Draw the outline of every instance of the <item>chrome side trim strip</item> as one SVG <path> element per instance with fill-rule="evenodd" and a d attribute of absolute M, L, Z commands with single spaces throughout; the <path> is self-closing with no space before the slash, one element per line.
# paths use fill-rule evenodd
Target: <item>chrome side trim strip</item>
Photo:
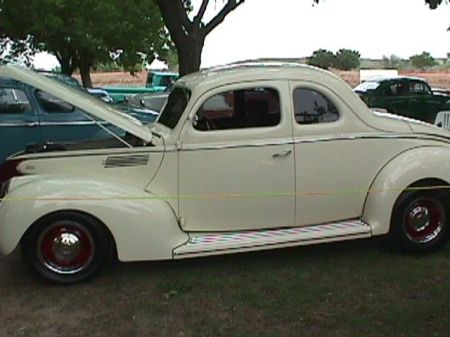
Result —
<path fill-rule="evenodd" d="M 0 123 L 0 127 L 34 127 L 39 125 L 39 123 L 37 122 L 21 122 L 19 123 Z"/>
<path fill-rule="evenodd" d="M 91 121 L 66 122 L 42 122 L 40 123 L 36 121 L 37 122 L 31 122 L 9 123 L 0 123 L 0 127 L 24 127 L 45 126 L 75 126 L 92 125 L 96 125 L 96 123 Z M 100 124 L 109 124 L 104 122 Z"/>
<path fill-rule="evenodd" d="M 365 140 L 388 139 L 411 140 L 434 140 L 450 142 L 450 138 L 447 138 L 434 135 L 426 134 L 418 134 L 396 135 L 389 134 L 369 135 L 348 135 L 342 134 L 344 135 L 321 136 L 308 138 L 298 137 L 294 137 L 294 144 L 313 143 L 325 142 L 332 141 L 337 141 L 356 140 L 360 139 Z"/>
<path fill-rule="evenodd" d="M 77 121 L 75 122 L 41 122 L 40 125 L 43 126 L 73 126 L 92 125 L 96 125 L 96 123 L 92 121 Z M 101 123 L 104 124 L 108 124 L 106 123 Z"/>
<path fill-rule="evenodd" d="M 254 141 L 250 143 L 242 144 L 244 143 L 229 144 L 231 143 L 221 143 L 199 144 L 182 144 L 182 148 L 181 151 L 211 150 L 231 149 L 238 148 L 244 148 L 263 147 L 268 146 L 287 145 L 291 145 L 294 143 L 292 138 L 288 138 L 284 139 L 264 140 L 258 141 Z"/>
<path fill-rule="evenodd" d="M 237 144 L 223 143 L 197 144 L 182 144 L 182 151 L 211 150 L 216 150 L 240 148 L 245 148 L 282 145 L 299 144 L 319 143 L 323 142 L 336 141 L 368 140 L 384 140 L 388 139 L 411 140 L 420 140 L 443 141 L 450 143 L 450 134 L 448 138 L 427 134 L 407 134 L 403 135 L 381 134 L 374 135 L 348 134 L 341 134 L 339 135 L 330 135 L 310 137 L 296 137 L 293 139 L 276 139 L 269 141 L 266 140 L 262 141 L 255 141 L 245 144 L 241 143 Z"/>

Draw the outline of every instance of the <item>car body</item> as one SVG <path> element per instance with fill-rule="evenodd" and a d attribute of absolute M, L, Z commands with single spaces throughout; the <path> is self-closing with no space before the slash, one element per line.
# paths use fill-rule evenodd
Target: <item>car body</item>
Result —
<path fill-rule="evenodd" d="M 171 72 L 152 71 L 148 71 L 146 79 L 146 87 L 150 88 L 154 88 L 157 91 L 163 91 L 167 88 L 172 86 L 174 82 L 178 79 L 179 75 L 177 73 Z"/>
<path fill-rule="evenodd" d="M 90 94 L 95 97 L 102 100 L 107 103 L 113 103 L 113 99 L 106 90 L 99 88 L 84 88 L 77 79 L 71 76 L 60 73 L 49 71 L 37 71 L 41 74 L 47 77 L 52 78 L 75 88 L 79 90 L 86 90 Z"/>
<path fill-rule="evenodd" d="M 163 72 L 149 71 L 146 78 L 146 83 L 145 87 L 133 86 L 129 86 L 125 87 L 121 86 L 108 86 L 103 88 L 112 98 L 115 103 L 125 102 L 129 96 L 138 95 L 145 95 L 159 92 L 164 91 L 174 83 L 179 76 L 178 74 L 170 72 Z"/>
<path fill-rule="evenodd" d="M 370 110 L 343 80 L 331 73 L 308 66 L 278 63 L 249 63 L 236 66 L 216 68 L 183 77 L 176 82 L 163 110 L 154 125 L 141 125 L 85 97 L 74 96 L 72 91 L 32 73 L 9 67 L 0 68 L 0 72 L 47 92 L 126 131 L 108 140 L 60 146 L 59 151 L 43 149 L 12 157 L 7 163 L 11 178 L 2 187 L 0 193 L 0 253 L 9 254 L 20 244 L 25 261 L 39 275 L 49 280 L 64 283 L 78 282 L 93 276 L 114 254 L 122 261 L 166 260 L 276 248 L 387 235 L 393 244 L 404 250 L 425 252 L 440 248 L 449 238 L 450 137 L 443 130 L 422 122 Z"/>
<path fill-rule="evenodd" d="M 105 137 L 107 134 L 98 123 L 81 110 L 31 86 L 6 78 L 0 78 L 0 141 L 2 145 L 0 149 L 0 164 L 4 162 L 9 155 L 25 150 L 27 146 L 33 146 L 37 144 L 67 142 L 75 142 Z M 139 119 L 144 123 L 151 123 L 157 118 L 157 112 L 142 108 L 136 108 L 125 105 L 110 106 Z M 86 93 L 81 86 L 72 85 L 82 96 Z"/>
<path fill-rule="evenodd" d="M 113 103 L 113 99 L 106 90 L 99 88 L 88 88 L 86 89 L 88 93 L 97 98 L 102 100 L 107 103 Z"/>
<path fill-rule="evenodd" d="M 434 123 L 437 113 L 446 110 L 450 110 L 450 96 L 445 94 L 445 92 L 437 92 L 433 91 L 426 81 L 420 78 L 401 76 L 395 77 L 383 77 L 370 79 L 360 84 L 354 89 L 369 107 L 384 109 L 391 113 L 413 118 L 430 123 Z"/>
<path fill-rule="evenodd" d="M 83 86 L 80 83 L 77 79 L 71 76 L 62 73 L 50 71 L 37 70 L 39 71 L 37 72 L 45 76 L 59 81 L 79 90 L 84 90 Z"/>
<path fill-rule="evenodd" d="M 171 91 L 171 87 L 170 87 L 164 91 L 160 92 L 152 93 L 136 94 L 126 97 L 126 102 L 134 106 L 138 106 L 160 112 L 163 108 L 167 101 L 169 95 Z"/>

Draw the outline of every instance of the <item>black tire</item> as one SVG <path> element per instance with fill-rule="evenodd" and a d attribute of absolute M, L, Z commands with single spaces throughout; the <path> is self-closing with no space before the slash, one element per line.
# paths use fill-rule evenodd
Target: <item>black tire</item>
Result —
<path fill-rule="evenodd" d="M 48 215 L 34 223 L 25 234 L 21 241 L 21 249 L 24 262 L 38 275 L 49 281 L 64 284 L 76 283 L 87 280 L 99 272 L 110 261 L 113 251 L 113 241 L 110 235 L 101 222 L 90 216 L 82 213 L 71 211 L 65 211 Z"/>
<path fill-rule="evenodd" d="M 391 219 L 391 224 L 388 236 L 390 243 L 400 250 L 407 252 L 424 253 L 434 251 L 442 247 L 448 241 L 449 237 L 450 215 L 448 201 L 448 195 L 442 190 L 417 190 L 411 191 L 403 192 L 398 199 L 394 207 Z"/>

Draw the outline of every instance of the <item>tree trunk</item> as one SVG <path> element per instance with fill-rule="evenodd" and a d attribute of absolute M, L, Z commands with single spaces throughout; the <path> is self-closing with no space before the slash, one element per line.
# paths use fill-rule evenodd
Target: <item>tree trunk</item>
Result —
<path fill-rule="evenodd" d="M 179 71 L 180 77 L 187 74 L 200 70 L 201 56 L 206 36 L 223 21 L 228 14 L 246 1 L 244 0 L 227 0 L 224 7 L 207 23 L 202 22 L 203 17 L 207 9 L 209 1 L 205 0 L 201 1 L 200 9 L 193 19 L 190 19 L 188 15 L 189 9 L 186 5 L 187 1 L 181 0 L 154 0 L 158 5 L 165 24 L 178 51 Z"/>
<path fill-rule="evenodd" d="M 204 43 L 204 39 L 194 39 L 197 37 L 190 37 L 188 43 L 184 43 L 180 46 L 176 46 L 178 51 L 179 65 L 179 71 L 180 77 L 197 71 L 200 69 L 201 61 L 201 56 Z"/>
<path fill-rule="evenodd" d="M 91 78 L 90 71 L 92 65 L 91 62 L 84 62 L 80 60 L 79 68 L 83 86 L 86 88 L 92 88 L 92 82 Z"/>
<path fill-rule="evenodd" d="M 57 58 L 60 64 L 61 68 L 61 73 L 62 73 L 66 75 L 71 76 L 77 67 L 77 62 L 71 57 L 61 57 L 57 55 Z"/>

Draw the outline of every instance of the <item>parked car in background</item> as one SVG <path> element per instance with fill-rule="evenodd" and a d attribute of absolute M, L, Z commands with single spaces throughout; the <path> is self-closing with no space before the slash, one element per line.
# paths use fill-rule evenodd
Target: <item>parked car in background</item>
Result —
<path fill-rule="evenodd" d="M 146 87 L 155 89 L 157 91 L 163 91 L 167 88 L 172 86 L 178 78 L 180 76 L 176 73 L 170 72 L 166 72 L 148 71 L 146 79 Z"/>
<path fill-rule="evenodd" d="M 374 108 L 384 109 L 390 113 L 396 114 L 424 121 L 433 124 L 439 111 L 450 110 L 450 96 L 445 94 L 445 92 L 433 92 L 431 88 L 425 80 L 419 78 L 409 77 L 394 77 L 384 78 L 376 78 L 368 80 L 355 87 L 354 90 L 363 100 L 369 107 Z"/>
<path fill-rule="evenodd" d="M 41 74 L 45 76 L 59 81 L 79 90 L 84 90 L 93 96 L 98 98 L 108 103 L 113 103 L 113 99 L 108 93 L 108 92 L 100 88 L 84 88 L 76 78 L 60 73 L 48 71 L 37 71 Z"/>
<path fill-rule="evenodd" d="M 84 140 L 98 139 L 109 135 L 105 128 L 112 128 L 110 124 L 101 124 L 82 110 L 48 93 L 23 83 L 10 79 L 0 77 L 0 144 L 0 165 L 11 154 L 22 151 L 28 146 L 33 146 L 37 144 L 49 144 L 63 142 L 76 142 Z M 136 108 L 125 105 L 107 105 L 107 109 L 118 110 L 128 114 L 144 123 L 151 123 L 157 118 L 157 112 L 142 108 Z M 69 83 L 70 87 L 75 88 L 77 96 L 86 96 L 92 100 L 97 100 L 86 92 L 82 87 Z M 57 81 L 66 84 L 67 82 L 58 77 Z M 44 75 L 54 79 L 56 77 Z"/>
<path fill-rule="evenodd" d="M 45 279 L 62 283 L 78 282 L 93 276 L 115 255 L 122 261 L 175 259 L 267 249 L 387 235 L 392 244 L 405 251 L 430 252 L 443 246 L 449 238 L 450 222 L 450 138 L 447 132 L 428 124 L 394 115 L 373 113 L 339 77 L 320 69 L 294 64 L 266 64 L 251 63 L 204 71 L 186 76 L 177 81 L 164 108 L 154 125 L 144 126 L 96 100 L 26 70 L 8 67 L 0 68 L 0 73 L 34 87 L 125 131 L 101 140 L 70 144 L 60 143 L 53 149 L 43 147 L 9 159 L 10 178 L 0 189 L 0 253 L 9 254 L 20 245 L 24 259 L 32 270 Z"/>
<path fill-rule="evenodd" d="M 136 94 L 132 95 L 126 97 L 126 103 L 130 104 L 134 106 L 138 106 L 160 112 L 163 108 L 167 101 L 169 95 L 173 87 L 169 87 L 164 90 L 165 91 L 153 93 Z"/>
<path fill-rule="evenodd" d="M 129 87 L 117 86 L 109 86 L 102 88 L 107 91 L 113 99 L 114 102 L 122 102 L 126 101 L 126 98 L 133 95 L 143 95 L 160 92 L 166 90 L 166 88 L 171 86 L 175 82 L 178 77 L 178 74 L 169 72 L 161 72 L 149 71 L 147 75 L 145 87 L 127 86 Z"/>
<path fill-rule="evenodd" d="M 431 88 L 433 93 L 435 94 L 444 95 L 450 96 L 450 89 L 446 89 L 433 87 Z"/>
<path fill-rule="evenodd" d="M 87 88 L 86 91 L 93 96 L 107 103 L 113 103 L 113 99 L 106 90 L 99 88 Z"/>

